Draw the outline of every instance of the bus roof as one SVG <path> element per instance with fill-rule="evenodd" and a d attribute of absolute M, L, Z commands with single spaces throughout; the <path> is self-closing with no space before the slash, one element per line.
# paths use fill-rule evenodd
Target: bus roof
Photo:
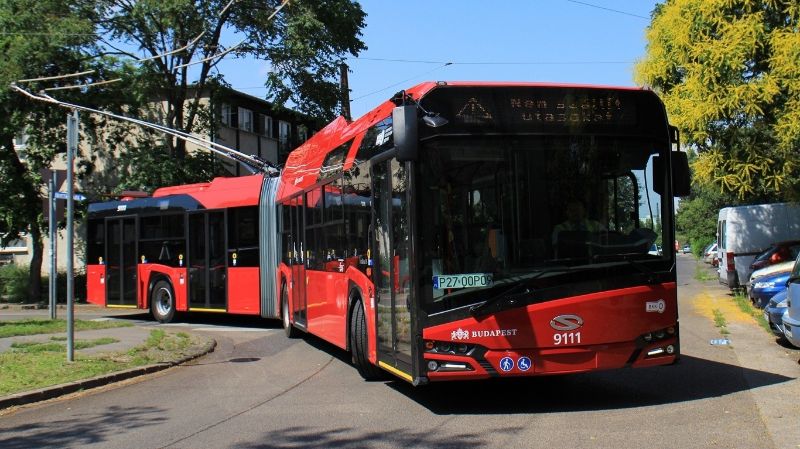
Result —
<path fill-rule="evenodd" d="M 211 182 L 164 187 L 157 189 L 153 194 L 154 198 L 164 197 L 172 195 L 188 195 L 196 199 L 204 208 L 209 209 L 256 205 L 259 201 L 260 190 L 264 175 L 259 174 L 249 176 L 237 177 L 222 177 L 214 178 Z"/>
<path fill-rule="evenodd" d="M 340 116 L 311 137 L 310 139 L 290 153 L 283 170 L 281 185 L 277 195 L 278 202 L 318 182 L 320 170 L 327 155 L 344 144 L 350 144 L 342 169 L 347 170 L 351 168 L 366 131 L 379 122 L 390 116 L 395 105 L 392 99 L 388 99 L 375 108 L 354 121 L 350 122 Z M 653 92 L 643 88 L 611 86 L 555 83 L 519 82 L 450 81 L 426 81 L 405 90 L 405 93 L 414 99 L 419 100 L 438 87 L 521 87 L 566 88 Z"/>

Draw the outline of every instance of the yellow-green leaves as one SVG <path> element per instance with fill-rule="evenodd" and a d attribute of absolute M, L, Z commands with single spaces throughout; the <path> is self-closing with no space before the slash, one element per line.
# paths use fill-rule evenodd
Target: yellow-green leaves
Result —
<path fill-rule="evenodd" d="M 740 199 L 769 196 L 784 197 L 799 190 L 797 172 L 800 141 L 800 35 L 798 31 L 800 8 L 796 0 L 667 0 L 657 11 L 646 35 L 648 43 L 646 56 L 636 65 L 635 74 L 638 83 L 653 87 L 662 96 L 673 123 L 681 129 L 685 143 L 697 149 L 699 155 L 693 165 L 697 182 L 736 193 Z"/>

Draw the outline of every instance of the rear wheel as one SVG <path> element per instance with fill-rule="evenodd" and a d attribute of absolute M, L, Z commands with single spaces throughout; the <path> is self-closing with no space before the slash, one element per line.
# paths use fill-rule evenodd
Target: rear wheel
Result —
<path fill-rule="evenodd" d="M 155 283 L 151 294 L 150 305 L 151 313 L 155 320 L 161 323 L 167 323 L 171 322 L 175 314 L 175 303 L 174 294 L 170 283 L 164 280 L 160 280 Z"/>
<path fill-rule="evenodd" d="M 365 313 L 361 301 L 357 300 L 355 304 L 351 315 L 350 334 L 350 344 L 352 355 L 352 360 L 360 375 L 366 380 L 377 380 L 383 378 L 383 371 L 379 368 L 371 363 L 368 358 L 368 339 Z"/>
<path fill-rule="evenodd" d="M 288 338 L 297 338 L 301 335 L 297 328 L 295 328 L 291 322 L 290 317 L 289 307 L 288 288 L 284 282 L 282 289 L 281 298 L 281 312 L 283 327 L 285 333 Z"/>

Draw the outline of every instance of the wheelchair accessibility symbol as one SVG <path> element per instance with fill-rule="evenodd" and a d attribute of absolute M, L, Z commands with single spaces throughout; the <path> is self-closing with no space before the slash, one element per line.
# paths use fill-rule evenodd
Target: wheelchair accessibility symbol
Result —
<path fill-rule="evenodd" d="M 520 357 L 517 361 L 517 367 L 520 371 L 524 372 L 528 371 L 531 367 L 531 361 L 529 357 L 523 356 L 524 357 Z"/>
<path fill-rule="evenodd" d="M 507 372 L 511 371 L 514 367 L 514 362 L 512 358 L 510 357 L 503 357 L 500 361 L 499 365 L 501 370 L 505 372 Z"/>

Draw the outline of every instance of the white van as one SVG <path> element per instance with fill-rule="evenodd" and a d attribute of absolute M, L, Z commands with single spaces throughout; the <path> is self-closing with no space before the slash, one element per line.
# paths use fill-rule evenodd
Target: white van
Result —
<path fill-rule="evenodd" d="M 744 285 L 750 275 L 750 266 L 756 256 L 774 242 L 800 239 L 800 205 L 796 203 L 777 203 L 759 205 L 728 207 L 719 210 L 717 231 L 719 266 L 719 281 L 733 289 Z"/>

